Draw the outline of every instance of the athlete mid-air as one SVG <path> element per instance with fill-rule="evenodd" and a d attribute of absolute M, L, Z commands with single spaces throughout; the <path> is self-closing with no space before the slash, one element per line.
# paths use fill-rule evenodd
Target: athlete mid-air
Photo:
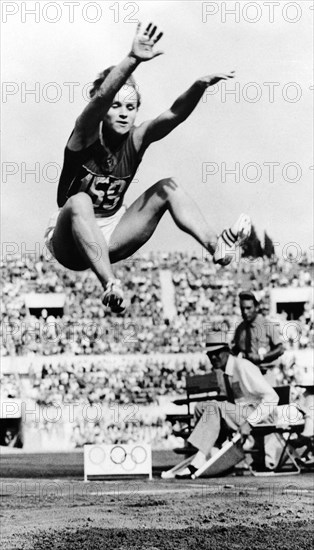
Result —
<path fill-rule="evenodd" d="M 95 82 L 90 92 L 91 100 L 76 121 L 74 128 L 65 148 L 64 163 L 59 183 L 57 199 L 59 210 L 50 220 L 45 236 L 47 246 L 56 259 L 67 268 L 80 271 L 91 268 L 98 278 L 104 289 L 103 303 L 116 312 L 122 312 L 125 307 L 123 290 L 120 281 L 115 279 L 111 264 L 128 257 L 138 250 L 151 237 L 164 213 L 169 211 L 176 225 L 185 232 L 191 235 L 213 255 L 214 262 L 225 266 L 232 260 L 234 245 L 239 245 L 250 233 L 250 218 L 242 213 L 237 221 L 217 238 L 191 197 L 171 178 L 162 179 L 149 188 L 128 208 L 124 205 L 124 196 L 149 145 L 165 137 L 191 114 L 207 88 L 219 82 L 233 78 L 235 73 L 215 74 L 199 78 L 173 104 L 169 109 L 154 119 L 144 122 L 138 126 L 134 125 L 140 102 L 140 97 L 132 74 L 139 64 L 153 59 L 163 53 L 154 49 L 162 34 L 150 23 L 143 33 L 139 24 L 130 52 L 119 64 L 104 71 Z"/>

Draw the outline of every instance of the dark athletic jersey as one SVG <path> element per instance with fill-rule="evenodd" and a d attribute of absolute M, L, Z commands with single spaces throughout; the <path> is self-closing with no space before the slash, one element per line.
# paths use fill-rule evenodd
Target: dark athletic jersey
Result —
<path fill-rule="evenodd" d="M 64 156 L 64 163 L 60 178 L 60 184 L 63 188 L 67 188 L 67 198 L 74 195 L 80 191 L 88 193 L 92 199 L 96 216 L 106 217 L 110 216 L 117 212 L 123 203 L 123 197 L 133 178 L 141 161 L 141 156 L 135 149 L 133 139 L 134 128 L 132 128 L 123 142 L 121 147 L 113 156 L 108 153 L 101 143 L 99 138 L 94 143 L 84 150 L 78 151 L 72 151 L 66 146 Z"/>

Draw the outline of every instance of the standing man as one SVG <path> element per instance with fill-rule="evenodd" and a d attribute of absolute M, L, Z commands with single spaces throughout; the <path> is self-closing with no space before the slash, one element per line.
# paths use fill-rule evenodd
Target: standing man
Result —
<path fill-rule="evenodd" d="M 214 454 L 217 447 L 224 442 L 230 432 L 239 430 L 244 435 L 249 435 L 252 426 L 265 421 L 271 416 L 279 398 L 277 394 L 254 364 L 240 356 L 235 358 L 232 354 L 223 332 L 210 333 L 207 342 L 207 355 L 215 371 L 221 375 L 228 401 L 217 401 L 203 402 L 195 406 L 195 415 L 196 425 L 188 440 L 198 451 L 189 466 L 175 477 L 182 478 L 189 478 Z"/>
<path fill-rule="evenodd" d="M 268 382 L 272 385 L 276 384 L 274 372 L 275 361 L 283 354 L 284 350 L 279 331 L 278 325 L 258 313 L 258 308 L 259 302 L 254 292 L 248 290 L 240 292 L 239 296 L 241 313 L 242 313 L 243 320 L 237 328 L 235 332 L 232 350 L 237 356 L 240 352 L 242 356 L 258 366 L 262 374 L 266 375 Z"/>

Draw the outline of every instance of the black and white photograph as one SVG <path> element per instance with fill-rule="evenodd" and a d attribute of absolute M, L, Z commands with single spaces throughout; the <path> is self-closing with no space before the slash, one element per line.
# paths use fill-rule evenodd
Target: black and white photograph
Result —
<path fill-rule="evenodd" d="M 0 384 L 1 547 L 5 550 L 265 550 L 308 550 L 313 546 L 314 396 L 313 24 L 314 0 L 201 1 L 197 0 L 1 1 L 1 358 Z"/>

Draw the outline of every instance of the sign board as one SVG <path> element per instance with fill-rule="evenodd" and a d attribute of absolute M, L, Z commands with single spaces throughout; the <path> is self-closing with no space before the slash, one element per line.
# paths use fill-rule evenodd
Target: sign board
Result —
<path fill-rule="evenodd" d="M 25 304 L 27 308 L 32 308 L 30 309 L 37 308 L 63 308 L 65 304 L 65 293 L 32 293 L 30 292 L 24 296 L 25 300 Z"/>
<path fill-rule="evenodd" d="M 303 304 L 307 302 L 313 303 L 313 288 L 308 286 L 305 287 L 286 287 L 272 288 L 270 291 L 270 312 L 272 315 L 276 315 L 281 304 L 290 304 L 291 307 L 294 304 Z"/>
<path fill-rule="evenodd" d="M 84 445 L 84 481 L 114 479 L 122 479 L 147 478 L 152 479 L 152 459 L 151 446 L 143 443 L 135 443 L 131 444 L 117 444 L 113 445 L 99 444 L 88 444 Z"/>

